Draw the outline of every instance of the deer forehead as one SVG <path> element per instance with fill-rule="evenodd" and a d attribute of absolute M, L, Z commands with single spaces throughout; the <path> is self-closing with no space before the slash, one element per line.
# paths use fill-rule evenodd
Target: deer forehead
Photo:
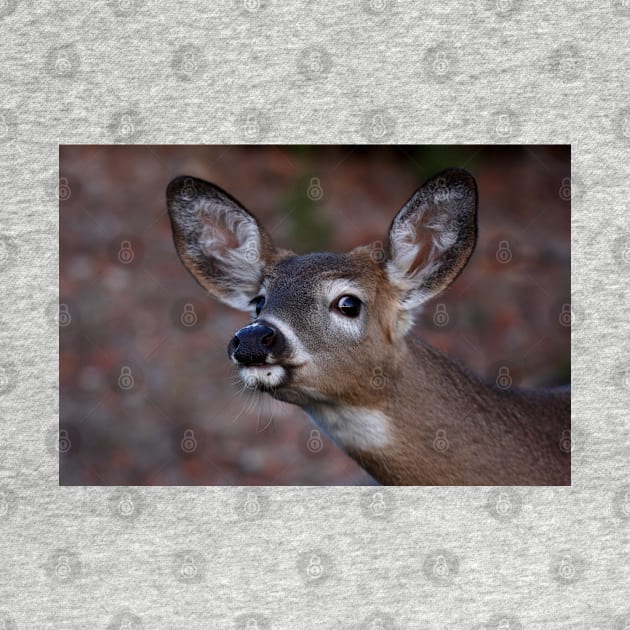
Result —
<path fill-rule="evenodd" d="M 330 295 L 332 297 L 343 294 L 344 290 L 361 292 L 366 300 L 375 293 L 379 283 L 385 277 L 379 267 L 367 258 L 351 251 L 345 254 L 319 253 L 285 257 L 267 270 L 264 284 L 269 297 L 274 293 L 281 294 L 287 299 L 291 297 L 308 299 L 319 298 Z"/>

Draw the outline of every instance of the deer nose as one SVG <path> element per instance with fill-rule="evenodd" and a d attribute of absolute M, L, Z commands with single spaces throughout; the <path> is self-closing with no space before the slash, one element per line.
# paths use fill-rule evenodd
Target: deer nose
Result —
<path fill-rule="evenodd" d="M 233 358 L 241 364 L 248 366 L 255 365 L 262 365 L 266 363 L 269 356 L 272 351 L 276 354 L 282 344 L 281 342 L 282 336 L 276 329 L 267 324 L 256 322 L 245 327 L 239 330 L 228 344 L 228 355 Z"/>

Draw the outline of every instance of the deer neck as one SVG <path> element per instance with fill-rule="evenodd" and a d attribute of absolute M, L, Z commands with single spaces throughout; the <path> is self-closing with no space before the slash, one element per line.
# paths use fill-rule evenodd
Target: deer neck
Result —
<path fill-rule="evenodd" d="M 395 361 L 385 370 L 377 402 L 371 395 L 366 406 L 319 402 L 302 406 L 308 414 L 342 448 L 379 482 L 394 485 L 437 485 L 570 484 L 562 451 L 558 447 L 563 431 L 562 420 L 569 417 L 569 397 L 547 392 L 533 392 L 528 395 L 514 390 L 503 391 L 485 384 L 441 353 L 414 337 L 407 337 Z"/>

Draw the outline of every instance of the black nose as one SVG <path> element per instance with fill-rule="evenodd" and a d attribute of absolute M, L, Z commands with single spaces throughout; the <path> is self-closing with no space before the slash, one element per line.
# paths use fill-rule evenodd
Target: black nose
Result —
<path fill-rule="evenodd" d="M 240 363 L 247 366 L 265 364 L 270 354 L 273 353 L 276 359 L 284 347 L 284 339 L 280 332 L 269 324 L 257 322 L 241 329 L 237 332 L 228 345 L 228 355 L 235 358 Z"/>

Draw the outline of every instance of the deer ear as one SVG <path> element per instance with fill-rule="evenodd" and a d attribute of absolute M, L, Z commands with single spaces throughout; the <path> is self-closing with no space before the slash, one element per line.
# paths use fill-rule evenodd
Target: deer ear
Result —
<path fill-rule="evenodd" d="M 167 204 L 177 251 L 182 262 L 197 281 L 212 295 L 228 305 L 243 310 L 251 310 L 250 302 L 259 293 L 264 267 L 273 257 L 275 251 L 270 240 L 253 216 L 237 201 L 217 186 L 197 178 L 181 176 L 171 181 L 167 188 Z"/>
<path fill-rule="evenodd" d="M 448 169 L 436 175 L 419 188 L 398 213 L 391 224 L 388 237 L 389 255 L 386 260 L 386 268 L 389 280 L 403 290 L 402 310 L 409 313 L 448 287 L 466 264 L 472 253 L 476 240 L 477 188 L 473 175 L 462 169 Z"/>

